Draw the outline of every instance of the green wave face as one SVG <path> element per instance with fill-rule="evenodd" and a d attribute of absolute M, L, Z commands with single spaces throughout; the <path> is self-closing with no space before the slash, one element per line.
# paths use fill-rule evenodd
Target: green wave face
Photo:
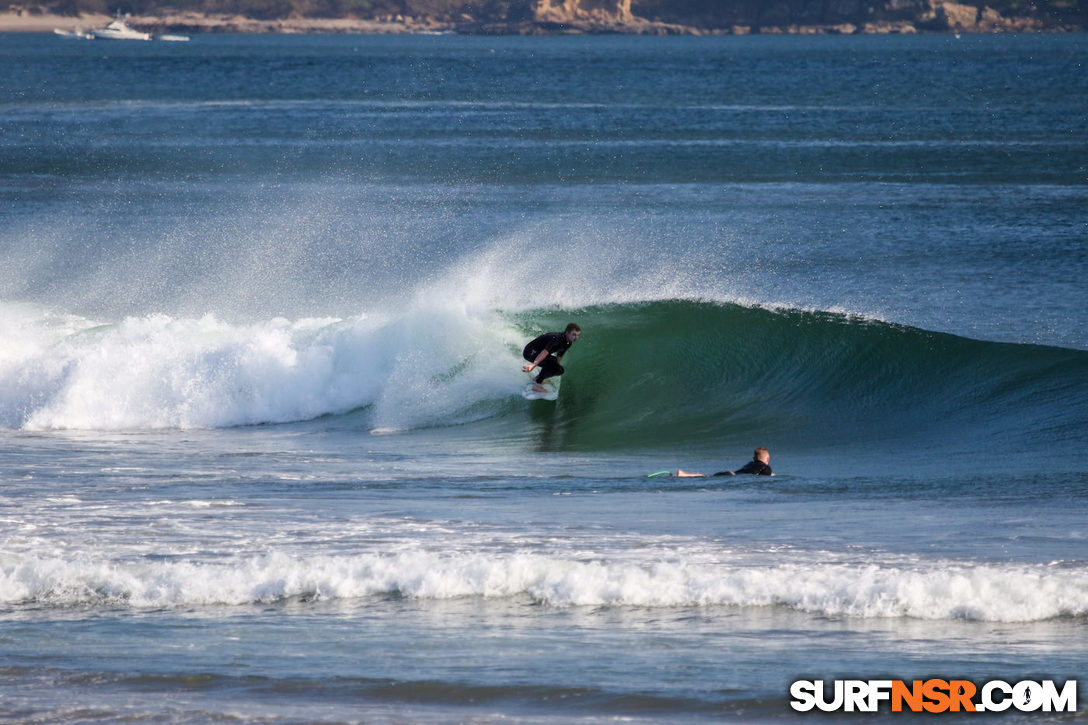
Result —
<path fill-rule="evenodd" d="M 791 310 L 780 311 L 716 303 L 667 301 L 637 304 L 612 305 L 520 316 L 517 322 L 558 330 L 573 319 L 583 327 L 583 335 L 563 360 L 567 368 L 559 402 L 536 415 L 535 421 L 550 428 L 550 446 L 577 449 L 740 445 L 745 450 L 757 445 L 823 446 L 919 436 L 998 436 L 1014 433 L 1073 434 L 1088 418 L 1088 355 L 1084 351 L 980 341 L 832 313 Z"/>

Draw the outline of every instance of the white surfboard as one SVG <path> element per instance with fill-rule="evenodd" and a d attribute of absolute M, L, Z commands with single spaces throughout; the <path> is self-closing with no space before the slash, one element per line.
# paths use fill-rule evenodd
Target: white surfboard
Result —
<path fill-rule="evenodd" d="M 559 389 L 559 384 L 560 378 L 550 378 L 544 382 L 543 386 L 548 392 L 540 392 L 534 391 L 532 381 L 527 385 L 522 393 L 523 397 L 529 400 L 544 400 L 553 401 L 557 400 Z"/>

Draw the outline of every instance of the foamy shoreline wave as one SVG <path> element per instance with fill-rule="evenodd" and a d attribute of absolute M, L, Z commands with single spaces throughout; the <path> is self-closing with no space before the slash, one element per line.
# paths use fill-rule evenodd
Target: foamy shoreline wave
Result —
<path fill-rule="evenodd" d="M 0 570 L 0 601 L 8 606 L 169 608 L 194 606 L 266 604 L 294 600 L 348 600 L 379 596 L 396 596 L 424 600 L 529 598 L 533 603 L 557 607 L 782 607 L 819 615 L 870 618 L 906 617 L 915 619 L 1026 622 L 1088 615 L 1088 571 L 1039 565 L 971 565 L 943 562 L 914 566 L 803 563 L 766 566 L 720 566 L 670 561 L 623 562 L 575 560 L 552 555 L 518 554 L 491 556 L 471 553 L 444 555 L 427 552 L 407 552 L 394 555 L 325 556 L 299 557 L 276 553 L 229 562 L 69 560 L 22 555 L 6 556 Z"/>

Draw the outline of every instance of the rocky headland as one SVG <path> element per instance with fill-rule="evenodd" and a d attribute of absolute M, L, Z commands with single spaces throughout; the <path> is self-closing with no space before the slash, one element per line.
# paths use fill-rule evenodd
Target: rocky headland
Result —
<path fill-rule="evenodd" d="M 346 33 L 579 34 L 703 35 L 708 34 L 899 34 L 938 32 L 973 33 L 1029 32 L 1083 32 L 1088 26 L 1088 10 L 1079 2 L 998 2 L 977 4 L 940 0 L 829 0 L 818 4 L 802 0 L 515 0 L 191 0 L 188 4 L 174 0 L 169 6 L 141 3 L 146 11 L 128 14 L 129 25 L 149 32 Z M 42 5 L 11 5 L 7 13 L 0 13 L 0 31 L 48 32 L 54 28 L 70 29 L 91 27 L 109 20 L 108 12 L 122 12 L 122 8 L 105 7 L 107 0 L 58 0 Z"/>

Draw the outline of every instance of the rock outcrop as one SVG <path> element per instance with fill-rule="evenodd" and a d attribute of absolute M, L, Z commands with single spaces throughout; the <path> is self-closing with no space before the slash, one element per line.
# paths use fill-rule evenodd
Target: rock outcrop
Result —
<path fill-rule="evenodd" d="M 980 12 L 979 7 L 950 1 L 946 2 L 939 0 L 925 0 L 917 10 L 914 19 L 917 25 L 925 29 L 945 31 L 951 30 L 960 32 L 971 31 L 977 29 Z"/>
<path fill-rule="evenodd" d="M 976 3 L 962 0 L 824 0 L 820 2 L 800 0 L 634 0 L 631 11 L 638 17 L 728 32 L 738 31 L 771 34 L 853 33 L 978 32 L 1016 32 L 1061 29 L 1058 20 L 1064 14 L 1054 12 L 1043 3 L 1022 4 L 1018 14 L 1006 16 L 993 7 L 984 4 L 985 0 Z M 1079 25 L 1073 23 L 1064 29 L 1079 29 Z"/>
<path fill-rule="evenodd" d="M 636 21 L 631 8 L 631 0 L 535 0 L 532 10 L 534 20 L 538 22 L 565 24 L 597 23 L 602 24 L 630 24 Z"/>

